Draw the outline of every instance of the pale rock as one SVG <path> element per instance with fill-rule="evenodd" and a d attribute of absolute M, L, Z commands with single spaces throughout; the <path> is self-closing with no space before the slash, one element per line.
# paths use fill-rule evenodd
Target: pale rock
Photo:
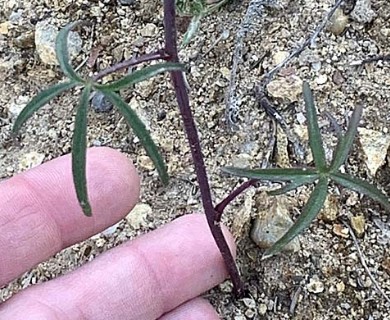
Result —
<path fill-rule="evenodd" d="M 287 51 L 276 51 L 272 56 L 272 61 L 274 65 L 277 65 L 284 61 L 289 55 L 289 52 Z"/>
<path fill-rule="evenodd" d="M 289 214 L 289 206 L 287 202 L 286 196 L 271 197 L 262 194 L 256 203 L 260 207 L 257 218 L 255 220 L 251 232 L 251 238 L 260 248 L 265 249 L 269 248 L 284 235 L 293 224 L 293 222 Z M 286 245 L 283 251 L 295 252 L 300 250 L 300 243 L 298 237 L 297 237 L 290 242 L 290 243 Z"/>
<path fill-rule="evenodd" d="M 333 226 L 333 230 L 332 230 L 334 234 L 343 238 L 348 238 L 349 236 L 349 229 L 340 224 L 334 224 Z"/>
<path fill-rule="evenodd" d="M 12 102 L 8 108 L 8 110 L 12 117 L 17 117 L 27 104 L 30 100 L 30 97 L 26 96 L 19 96 L 13 104 Z"/>
<path fill-rule="evenodd" d="M 152 214 L 152 208 L 147 204 L 144 203 L 140 203 L 136 205 L 126 217 L 126 219 L 129 224 L 132 228 L 136 230 L 141 228 L 141 227 L 146 225 L 147 221 L 147 216 Z"/>
<path fill-rule="evenodd" d="M 294 102 L 298 100 L 302 92 L 302 85 L 303 81 L 298 76 L 294 75 L 290 75 L 285 77 L 276 79 L 270 82 L 267 86 L 268 93 L 275 98 L 280 98 L 285 101 L 290 103 Z"/>
<path fill-rule="evenodd" d="M 24 171 L 30 169 L 39 165 L 42 163 L 45 157 L 45 155 L 34 151 L 24 154 L 19 160 L 19 171 Z"/>
<path fill-rule="evenodd" d="M 105 236 L 111 236 L 114 232 L 115 234 L 115 232 L 120 224 L 120 222 L 117 223 L 107 228 L 103 231 L 100 233 Z"/>
<path fill-rule="evenodd" d="M 351 17 L 356 21 L 362 23 L 369 23 L 373 20 L 376 15 L 376 13 L 372 10 L 371 5 L 371 0 L 357 0 L 355 4 L 354 8 L 351 13 Z"/>
<path fill-rule="evenodd" d="M 145 155 L 142 155 L 137 157 L 137 164 L 142 168 L 148 170 L 153 170 L 155 167 L 153 163 L 153 162 L 149 156 Z"/>
<path fill-rule="evenodd" d="M 327 27 L 328 30 L 336 36 L 342 34 L 348 24 L 348 16 L 344 14 L 343 10 L 339 8 L 338 7 L 334 13 L 331 18 Z"/>
<path fill-rule="evenodd" d="M 262 302 L 259 306 L 258 311 L 260 315 L 265 315 L 267 312 L 267 305 L 263 303 Z"/>
<path fill-rule="evenodd" d="M 357 237 L 359 237 L 363 236 L 365 229 L 365 219 L 363 215 L 359 215 L 355 216 L 352 216 L 350 220 L 352 229 L 353 229 L 356 234 Z"/>
<path fill-rule="evenodd" d="M 158 29 L 156 25 L 151 23 L 147 23 L 144 27 L 140 32 L 141 36 L 146 37 L 154 37 L 157 33 Z"/>
<path fill-rule="evenodd" d="M 344 282 L 340 282 L 336 284 L 336 288 L 337 292 L 344 292 L 345 288 L 345 286 Z"/>
<path fill-rule="evenodd" d="M 335 196 L 331 195 L 328 195 L 326 199 L 323 207 L 321 211 L 321 216 L 320 214 L 321 219 L 327 222 L 331 222 L 336 220 L 338 213 L 339 209 L 338 200 Z"/>
<path fill-rule="evenodd" d="M 369 129 L 363 128 L 358 128 L 359 136 L 361 145 L 366 157 L 365 162 L 371 176 L 375 176 L 376 173 L 379 167 L 383 165 L 388 149 L 390 145 L 390 134 L 384 134 L 381 132 Z"/>
<path fill-rule="evenodd" d="M 318 278 L 314 277 L 313 278 L 312 277 L 307 285 L 307 290 L 312 293 L 319 294 L 317 293 L 322 293 L 324 290 L 324 283 L 319 280 Z"/>
<path fill-rule="evenodd" d="M 328 80 L 328 78 L 326 74 L 322 74 L 318 76 L 318 78 L 317 76 L 315 80 L 318 85 L 322 85 L 326 83 Z"/>
<path fill-rule="evenodd" d="M 7 22 L 0 23 L 0 34 L 3 35 L 7 35 L 9 31 L 10 23 L 9 21 L 5 21 Z"/>
<path fill-rule="evenodd" d="M 231 73 L 229 68 L 225 67 L 221 67 L 220 70 L 221 73 L 224 78 L 228 80 L 230 79 L 230 75 Z"/>
<path fill-rule="evenodd" d="M 41 21 L 36 24 L 35 29 L 35 47 L 38 54 L 42 62 L 49 65 L 58 65 L 55 50 L 55 44 L 56 38 L 58 34 L 58 30 L 55 26 L 50 24 L 46 21 Z M 78 33 L 71 31 L 68 38 L 68 47 L 70 58 L 71 59 L 78 55 L 82 48 L 82 40 Z"/>
<path fill-rule="evenodd" d="M 234 155 L 233 156 L 231 162 L 233 164 L 230 164 L 234 167 L 246 168 L 250 166 L 250 163 L 251 157 L 249 154 L 245 153 L 240 153 L 242 154 Z"/>

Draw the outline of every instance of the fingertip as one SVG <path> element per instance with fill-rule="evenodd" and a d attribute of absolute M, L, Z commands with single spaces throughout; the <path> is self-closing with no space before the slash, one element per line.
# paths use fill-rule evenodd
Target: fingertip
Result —
<path fill-rule="evenodd" d="M 220 319 L 218 315 L 213 307 L 207 300 L 200 298 L 196 298 L 181 305 L 172 311 L 159 318 L 159 320 L 180 320 L 184 319 L 189 320 L 200 320 L 198 319 L 207 320 L 216 320 Z"/>

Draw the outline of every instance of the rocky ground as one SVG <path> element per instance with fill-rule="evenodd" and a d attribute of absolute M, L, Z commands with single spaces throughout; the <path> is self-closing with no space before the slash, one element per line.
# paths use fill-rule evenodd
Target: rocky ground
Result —
<path fill-rule="evenodd" d="M 214 198 L 219 201 L 238 183 L 238 179 L 221 175 L 220 166 L 230 165 L 258 167 L 266 161 L 268 165 L 292 166 L 308 163 L 312 159 L 307 147 L 306 121 L 301 90 L 302 81 L 308 81 L 313 89 L 318 107 L 321 130 L 324 136 L 327 158 L 336 142 L 336 135 L 331 122 L 334 117 L 344 130 L 355 104 L 364 104 L 364 111 L 359 130 L 359 138 L 344 170 L 374 183 L 390 195 L 388 147 L 390 143 L 389 126 L 390 80 L 388 59 L 361 64 L 361 60 L 389 54 L 390 24 L 390 5 L 387 0 L 360 1 L 344 1 L 333 25 L 319 34 L 315 45 L 307 48 L 276 75 L 267 88 L 272 102 L 288 124 L 288 130 L 275 129 L 271 120 L 255 101 L 254 88 L 263 75 L 295 49 L 313 32 L 334 3 L 330 0 L 320 1 L 307 0 L 293 1 L 278 1 L 279 6 L 260 11 L 244 41 L 243 58 L 238 70 L 236 94 L 239 108 L 238 130 L 231 132 L 225 122 L 225 99 L 228 87 L 236 33 L 248 6 L 248 1 L 228 6 L 204 19 L 200 31 L 180 55 L 188 67 L 187 79 L 191 90 L 191 103 L 198 125 Z M 260 261 L 263 251 L 249 238 L 253 220 L 270 221 L 268 232 L 279 232 L 271 226 L 298 216 L 310 190 L 303 188 L 286 196 L 270 197 L 263 192 L 273 186 L 264 184 L 240 196 L 225 213 L 224 222 L 230 227 L 238 243 L 238 264 L 249 293 L 245 299 L 236 300 L 232 297 L 230 281 L 205 294 L 225 319 L 390 319 L 390 307 L 363 266 L 351 230 L 358 236 L 357 241 L 373 279 L 386 295 L 390 296 L 390 232 L 389 215 L 374 202 L 353 192 L 333 186 L 325 209 L 294 245 L 296 252 Z M 162 7 L 159 1 L 135 1 L 129 7 L 112 1 L 0 1 L 0 93 L 0 180 L 71 151 L 70 147 L 76 94 L 66 94 L 38 112 L 24 127 L 19 144 L 13 142 L 9 135 L 13 121 L 25 104 L 40 90 L 61 79 L 62 75 L 55 63 L 51 41 L 57 29 L 74 20 L 87 19 L 93 23 L 76 31 L 72 36 L 73 63 L 84 74 L 100 70 L 121 60 L 160 48 L 163 42 Z M 63 251 L 0 290 L 0 302 L 29 285 L 49 280 L 91 260 L 99 254 L 122 242 L 154 229 L 187 212 L 201 210 L 200 198 L 173 91 L 165 74 L 140 84 L 122 94 L 147 124 L 166 157 L 172 181 L 169 187 L 162 188 L 151 162 L 118 113 L 90 113 L 89 142 L 91 146 L 109 146 L 119 149 L 133 159 L 143 177 L 141 203 L 136 207 L 137 213 L 101 234 Z M 296 137 L 305 146 L 306 156 L 302 160 L 293 151 L 292 137 Z M 180 18 L 179 24 L 182 34 L 188 23 L 188 19 Z M 269 141 L 276 138 L 276 147 L 271 153 Z M 97 58 L 95 64 L 90 65 L 91 50 Z"/>

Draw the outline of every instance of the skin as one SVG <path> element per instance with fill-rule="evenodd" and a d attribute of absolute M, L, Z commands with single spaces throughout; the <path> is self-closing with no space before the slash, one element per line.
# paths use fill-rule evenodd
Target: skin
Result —
<path fill-rule="evenodd" d="M 210 304 L 198 296 L 226 279 L 227 275 L 222 258 L 208 229 L 204 215 L 190 214 L 177 219 L 154 231 L 119 246 L 102 254 L 91 262 L 76 270 L 53 280 L 27 288 L 0 305 L 0 319 L 51 320 L 71 320 L 159 319 L 163 320 L 196 319 L 214 320 L 219 318 Z M 134 167 L 123 154 L 108 148 L 93 148 L 88 150 L 87 171 L 89 195 L 93 211 L 92 218 L 85 217 L 79 208 L 72 183 L 70 155 L 61 157 L 0 183 L 0 287 L 6 284 L 62 249 L 89 237 L 114 224 L 127 215 L 137 202 L 139 194 L 139 178 Z M 225 235 L 235 255 L 235 247 L 230 233 L 224 228 Z"/>

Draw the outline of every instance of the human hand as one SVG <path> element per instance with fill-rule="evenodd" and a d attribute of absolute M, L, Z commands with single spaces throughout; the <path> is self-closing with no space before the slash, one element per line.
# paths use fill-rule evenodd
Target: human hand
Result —
<path fill-rule="evenodd" d="M 208 302 L 196 297 L 224 280 L 227 276 L 223 261 L 208 229 L 204 215 L 193 214 L 182 217 L 156 230 L 106 252 L 77 270 L 48 282 L 27 288 L 0 306 L 0 319 L 14 320 L 79 319 L 103 320 L 194 319 L 220 319 Z M 69 155 L 59 158 L 0 183 L 0 287 L 62 249 L 98 233 L 123 218 L 135 204 L 139 195 L 139 179 L 133 166 L 123 154 L 108 148 L 93 148 L 88 151 L 87 173 L 89 192 L 93 213 L 91 218 L 83 215 L 76 199 L 71 173 L 71 161 Z M 228 232 L 224 230 L 230 246 L 235 250 L 232 238 Z"/>

